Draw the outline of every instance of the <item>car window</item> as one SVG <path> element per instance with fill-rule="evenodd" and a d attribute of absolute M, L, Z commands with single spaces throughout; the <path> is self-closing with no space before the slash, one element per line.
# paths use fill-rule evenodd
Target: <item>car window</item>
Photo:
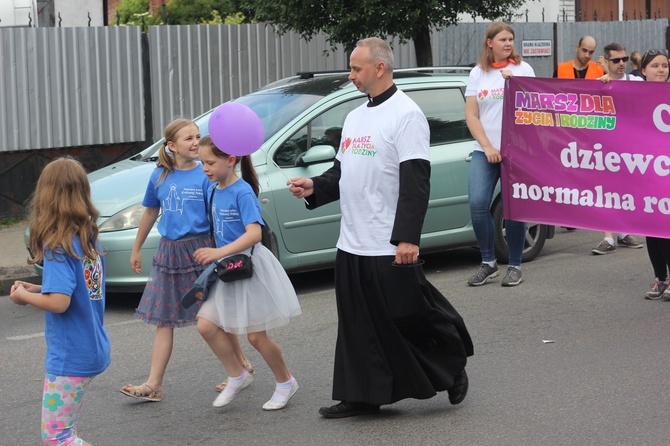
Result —
<path fill-rule="evenodd" d="M 262 91 L 238 98 L 236 101 L 244 104 L 248 106 L 258 115 L 262 122 L 265 134 L 265 141 L 269 138 L 315 103 L 322 99 L 322 96 L 306 94 L 283 94 L 281 90 L 273 90 L 271 91 Z"/>
<path fill-rule="evenodd" d="M 409 97 L 415 101 L 423 111 L 427 118 L 430 130 L 430 142 L 431 146 L 444 144 L 454 142 L 473 139 L 466 125 L 465 118 L 465 100 L 461 89 L 457 88 L 443 88 L 438 89 L 406 91 Z"/>
<path fill-rule="evenodd" d="M 344 120 L 349 112 L 356 108 L 364 102 L 366 98 L 357 98 L 339 104 L 331 108 L 314 118 L 307 124 L 301 128 L 285 141 L 280 146 L 275 153 L 274 158 L 275 162 L 280 166 L 295 166 L 298 156 L 305 152 L 313 146 L 320 145 L 330 145 L 337 151 L 339 147 Z"/>

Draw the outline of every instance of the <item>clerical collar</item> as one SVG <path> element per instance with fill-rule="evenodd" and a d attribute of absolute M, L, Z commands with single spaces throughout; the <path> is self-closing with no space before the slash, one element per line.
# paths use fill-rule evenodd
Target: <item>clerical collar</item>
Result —
<path fill-rule="evenodd" d="M 392 84 L 387 90 L 377 96 L 373 98 L 368 95 L 368 101 L 367 107 L 374 107 L 379 105 L 388 99 L 398 90 L 396 85 Z"/>

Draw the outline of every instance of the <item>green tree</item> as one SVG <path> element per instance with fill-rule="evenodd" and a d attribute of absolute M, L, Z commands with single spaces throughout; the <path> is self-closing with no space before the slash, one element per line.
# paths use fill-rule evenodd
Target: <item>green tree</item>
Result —
<path fill-rule="evenodd" d="M 170 0 L 152 16 L 149 13 L 149 0 L 121 0 L 116 10 L 120 24 L 133 25 L 156 25 L 166 23 L 177 25 L 196 24 L 236 24 L 248 22 L 245 16 L 239 12 L 238 0 Z"/>
<path fill-rule="evenodd" d="M 396 37 L 402 41 L 413 40 L 418 66 L 433 66 L 430 35 L 433 27 L 441 28 L 457 22 L 459 14 L 463 13 L 481 17 L 488 20 L 511 16 L 513 10 L 524 4 L 528 0 L 324 0 L 241 0 L 242 10 L 256 21 L 270 23 L 280 34 L 292 30 L 308 41 L 317 33 L 324 32 L 331 47 L 342 44 L 346 50 L 351 50 L 360 38 L 378 36 L 383 38 Z"/>
<path fill-rule="evenodd" d="M 223 23 L 222 19 L 235 14 L 239 12 L 233 0 L 169 0 L 165 8 L 168 15 L 162 19 L 170 24 L 189 24 L 212 23 Z"/>
<path fill-rule="evenodd" d="M 159 19 L 150 15 L 149 12 L 149 5 L 148 0 L 121 0 L 116 9 L 116 11 L 118 18 L 119 24 L 138 26 L 141 26 L 143 22 L 146 25 L 155 25 L 160 23 Z"/>

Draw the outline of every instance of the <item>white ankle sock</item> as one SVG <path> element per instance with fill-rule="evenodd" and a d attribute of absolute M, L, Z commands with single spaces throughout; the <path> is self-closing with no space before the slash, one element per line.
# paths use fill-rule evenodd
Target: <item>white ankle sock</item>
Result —
<path fill-rule="evenodd" d="M 244 369 L 242 373 L 239 377 L 228 377 L 228 382 L 226 386 L 222 392 L 222 395 L 226 396 L 233 395 L 243 382 L 245 377 L 248 372 Z"/>
<path fill-rule="evenodd" d="M 611 237 L 604 237 L 604 240 L 610 245 L 614 245 L 614 239 Z"/>
<path fill-rule="evenodd" d="M 286 382 L 282 383 L 276 382 L 276 387 L 270 401 L 278 402 L 282 402 L 286 401 L 289 395 L 295 379 L 291 375 L 291 378 Z"/>
<path fill-rule="evenodd" d="M 494 261 L 490 261 L 489 263 L 488 261 L 482 262 L 493 268 L 496 267 L 497 263 L 495 259 Z"/>

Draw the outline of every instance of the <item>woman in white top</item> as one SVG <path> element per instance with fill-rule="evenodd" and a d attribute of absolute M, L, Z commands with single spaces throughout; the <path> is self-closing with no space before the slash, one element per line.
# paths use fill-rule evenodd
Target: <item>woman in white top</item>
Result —
<path fill-rule="evenodd" d="M 502 22 L 493 22 L 486 30 L 478 65 L 471 71 L 466 91 L 466 123 L 476 141 L 470 167 L 468 192 L 472 223 L 482 256 L 482 262 L 476 274 L 467 281 L 470 286 L 478 286 L 499 275 L 494 249 L 494 225 L 490 210 L 494 189 L 500 177 L 502 158 L 500 152 L 504 88 L 506 79 L 513 75 L 534 77 L 534 71 L 514 50 L 514 30 L 509 24 Z M 502 286 L 516 286 L 522 282 L 521 267 L 521 258 L 525 241 L 525 223 L 509 220 L 505 220 L 506 238 L 509 251 L 509 267 L 506 275 L 502 282 Z"/>

